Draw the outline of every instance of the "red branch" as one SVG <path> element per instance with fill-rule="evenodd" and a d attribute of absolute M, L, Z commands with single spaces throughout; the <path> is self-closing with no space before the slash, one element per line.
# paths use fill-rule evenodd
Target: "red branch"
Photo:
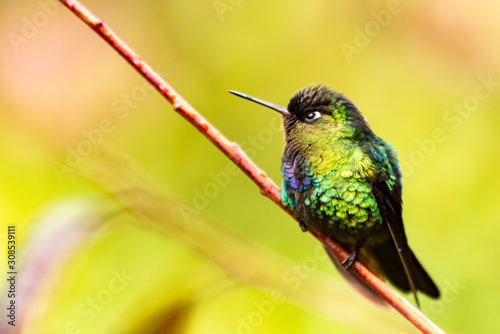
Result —
<path fill-rule="evenodd" d="M 256 183 L 263 195 L 269 198 L 294 218 L 297 219 L 290 209 L 284 206 L 279 197 L 279 190 L 269 177 L 250 160 L 236 143 L 231 142 L 206 120 L 177 93 L 147 64 L 120 39 L 115 34 L 104 22 L 93 15 L 77 1 L 67 0 L 58 0 L 90 27 L 108 43 L 138 71 L 172 104 L 174 109 L 194 126 L 214 144 L 246 174 Z M 351 268 L 359 277 L 423 333 L 445 333 L 429 320 L 360 262 L 356 261 Z M 326 237 L 312 230 L 308 230 L 342 261 L 347 257 L 348 253 L 339 243 Z"/>

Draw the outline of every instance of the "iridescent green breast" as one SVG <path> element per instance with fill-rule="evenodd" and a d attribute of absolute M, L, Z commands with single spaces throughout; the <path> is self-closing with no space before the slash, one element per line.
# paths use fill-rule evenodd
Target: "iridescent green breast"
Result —
<path fill-rule="evenodd" d="M 304 224 L 327 234 L 335 234 L 337 238 L 354 236 L 379 229 L 382 224 L 382 218 L 375 197 L 372 192 L 372 182 L 377 178 L 377 174 L 382 170 L 380 165 L 370 152 L 365 152 L 361 146 L 350 142 L 340 142 L 326 150 L 310 150 L 303 155 L 288 155 L 284 153 L 282 160 L 282 167 L 283 181 L 281 189 L 281 199 L 284 204 L 290 206 Z M 385 152 L 383 145 L 378 151 Z M 381 157 L 383 161 L 388 161 L 386 157 Z"/>

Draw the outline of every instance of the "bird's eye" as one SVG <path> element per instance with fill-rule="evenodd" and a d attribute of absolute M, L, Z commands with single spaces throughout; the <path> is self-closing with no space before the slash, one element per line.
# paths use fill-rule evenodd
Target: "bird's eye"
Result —
<path fill-rule="evenodd" d="M 321 117 L 321 113 L 318 111 L 313 111 L 315 112 L 310 112 L 305 115 L 304 120 L 309 123 L 310 123 Z"/>

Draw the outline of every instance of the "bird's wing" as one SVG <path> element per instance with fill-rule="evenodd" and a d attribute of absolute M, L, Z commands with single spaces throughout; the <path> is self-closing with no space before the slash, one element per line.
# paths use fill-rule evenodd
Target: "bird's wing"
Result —
<path fill-rule="evenodd" d="M 373 183 L 373 192 L 379 208 L 382 217 L 385 224 L 387 225 L 398 254 L 400 258 L 408 281 L 409 287 L 415 296 L 416 301 L 418 305 L 417 291 L 411 273 L 412 260 L 411 253 L 407 240 L 402 219 L 401 204 L 401 200 L 397 190 L 395 188 L 391 191 L 384 181 Z"/>
<path fill-rule="evenodd" d="M 413 293 L 418 305 L 417 291 L 411 273 L 412 260 L 411 251 L 408 244 L 404 228 L 402 216 L 402 203 L 401 184 L 399 179 L 400 173 L 395 158 L 394 151 L 384 143 L 380 145 L 372 145 L 368 148 L 367 152 L 377 168 L 376 175 L 372 183 L 373 192 L 383 220 L 387 226 L 404 269 L 405 274 L 408 281 L 409 287 Z"/>

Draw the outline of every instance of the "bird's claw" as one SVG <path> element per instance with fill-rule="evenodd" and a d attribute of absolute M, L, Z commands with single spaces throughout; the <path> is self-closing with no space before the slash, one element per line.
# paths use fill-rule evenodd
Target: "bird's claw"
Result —
<path fill-rule="evenodd" d="M 349 270 L 352 266 L 356 260 L 357 256 L 357 252 L 351 252 L 341 263 L 341 265 L 347 270 Z"/>

